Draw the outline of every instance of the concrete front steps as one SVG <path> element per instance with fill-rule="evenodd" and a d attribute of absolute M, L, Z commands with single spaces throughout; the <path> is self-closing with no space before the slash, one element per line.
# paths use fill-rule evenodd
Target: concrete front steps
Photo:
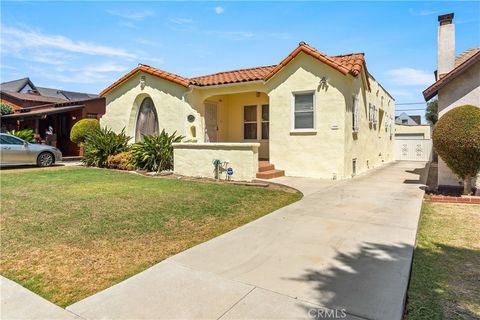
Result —
<path fill-rule="evenodd" d="M 262 179 L 270 179 L 278 177 L 284 176 L 285 174 L 284 170 L 277 170 L 273 164 L 271 164 L 267 161 L 259 161 L 259 171 L 256 175 L 257 178 Z"/>

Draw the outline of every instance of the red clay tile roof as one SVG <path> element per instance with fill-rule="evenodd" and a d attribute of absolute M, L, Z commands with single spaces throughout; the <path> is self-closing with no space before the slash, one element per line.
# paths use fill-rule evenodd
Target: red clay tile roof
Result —
<path fill-rule="evenodd" d="M 191 84 L 199 86 L 205 86 L 226 84 L 243 82 L 259 80 L 263 80 L 268 73 L 277 66 L 273 65 L 271 66 L 265 66 L 250 68 L 221 72 L 213 74 L 191 78 L 190 81 Z"/>
<path fill-rule="evenodd" d="M 186 87 L 190 85 L 203 86 L 220 85 L 260 80 L 266 81 L 278 72 L 300 53 L 303 52 L 319 60 L 345 75 L 350 74 L 356 77 L 364 67 L 366 72 L 364 53 L 354 53 L 345 55 L 331 56 L 322 53 L 302 41 L 298 47 L 277 65 L 263 66 L 229 71 L 195 77 L 189 79 L 173 74 L 142 64 L 125 75 L 105 89 L 99 95 L 103 95 L 114 88 L 121 83 L 140 71 L 160 77 Z M 369 86 L 368 79 L 367 75 L 367 83 Z"/>
<path fill-rule="evenodd" d="M 136 68 L 132 70 L 122 77 L 113 83 L 99 94 L 101 96 L 103 95 L 134 75 L 138 72 L 142 71 L 149 74 L 160 77 L 178 84 L 182 86 L 186 87 L 190 84 L 188 79 L 182 77 L 162 70 L 143 64 L 139 64 Z"/>
<path fill-rule="evenodd" d="M 455 67 L 459 66 L 461 64 L 467 60 L 475 54 L 480 51 L 480 48 L 471 48 L 469 49 L 468 49 L 459 55 L 455 58 Z"/>
<path fill-rule="evenodd" d="M 434 83 L 429 87 L 422 92 L 426 101 L 430 100 L 433 97 L 438 93 L 438 91 L 452 80 L 459 76 L 471 66 L 476 63 L 480 61 L 480 50 L 477 51 L 462 63 L 446 74 L 440 79 Z"/>

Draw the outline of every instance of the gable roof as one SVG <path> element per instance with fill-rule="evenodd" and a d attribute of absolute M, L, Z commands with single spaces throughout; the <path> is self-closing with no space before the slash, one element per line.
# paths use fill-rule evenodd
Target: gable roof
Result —
<path fill-rule="evenodd" d="M 187 88 L 189 84 L 189 79 L 155 68 L 148 65 L 143 64 L 139 64 L 137 67 L 126 74 L 102 91 L 101 91 L 99 95 L 102 96 L 116 87 L 120 84 L 133 76 L 138 72 L 145 72 L 145 73 L 160 77 L 178 84 Z"/>
<path fill-rule="evenodd" d="M 185 87 L 191 85 L 205 87 L 203 86 L 221 85 L 254 81 L 267 81 L 283 68 L 299 54 L 303 52 L 328 65 L 339 72 L 345 75 L 350 74 L 356 77 L 361 71 L 363 67 L 367 73 L 364 55 L 363 53 L 356 53 L 334 56 L 329 56 L 315 49 L 304 42 L 301 42 L 298 47 L 277 65 L 264 66 L 234 70 L 199 76 L 191 78 L 185 78 L 147 65 L 141 64 L 103 90 L 99 95 L 104 95 L 134 75 L 138 72 L 144 72 L 173 82 Z M 365 78 L 369 87 L 368 76 Z"/>
<path fill-rule="evenodd" d="M 18 92 L 22 90 L 27 84 L 29 84 L 31 88 L 35 90 L 37 89 L 36 87 L 27 76 L 26 78 L 23 78 L 6 82 L 4 82 L 0 84 L 0 88 L 3 92 L 5 90 L 7 91 Z"/>
<path fill-rule="evenodd" d="M 460 63 L 456 67 L 434 83 L 429 87 L 422 92 L 426 101 L 437 95 L 438 91 L 446 85 L 464 72 L 480 60 L 480 49 L 472 52 L 470 48 L 469 52 L 465 52 L 457 58 Z"/>

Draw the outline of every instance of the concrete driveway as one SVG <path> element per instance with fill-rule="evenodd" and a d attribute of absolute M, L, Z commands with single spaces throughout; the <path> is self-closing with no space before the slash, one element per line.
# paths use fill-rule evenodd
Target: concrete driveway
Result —
<path fill-rule="evenodd" d="M 66 309 L 86 319 L 157 319 L 161 318 L 244 319 L 321 319 L 337 317 L 351 319 L 401 319 L 423 193 L 421 189 L 425 163 L 398 162 L 347 181 L 326 181 L 311 179 L 281 177 L 274 181 L 296 187 L 306 194 L 302 200 L 228 233 L 176 255 L 121 283 L 72 305 Z"/>

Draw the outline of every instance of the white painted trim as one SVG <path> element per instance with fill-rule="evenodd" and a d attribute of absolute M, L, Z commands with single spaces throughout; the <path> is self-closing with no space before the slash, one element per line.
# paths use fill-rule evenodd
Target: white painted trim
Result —
<path fill-rule="evenodd" d="M 291 99 L 292 99 L 291 106 L 291 128 L 290 132 L 292 133 L 301 132 L 305 133 L 306 132 L 311 132 L 315 131 L 316 134 L 316 115 L 317 111 L 316 98 L 316 91 L 314 88 L 313 90 L 293 91 L 292 90 L 292 94 Z M 295 95 L 300 95 L 302 94 L 313 94 L 313 128 L 306 128 L 296 129 L 295 126 Z"/>

